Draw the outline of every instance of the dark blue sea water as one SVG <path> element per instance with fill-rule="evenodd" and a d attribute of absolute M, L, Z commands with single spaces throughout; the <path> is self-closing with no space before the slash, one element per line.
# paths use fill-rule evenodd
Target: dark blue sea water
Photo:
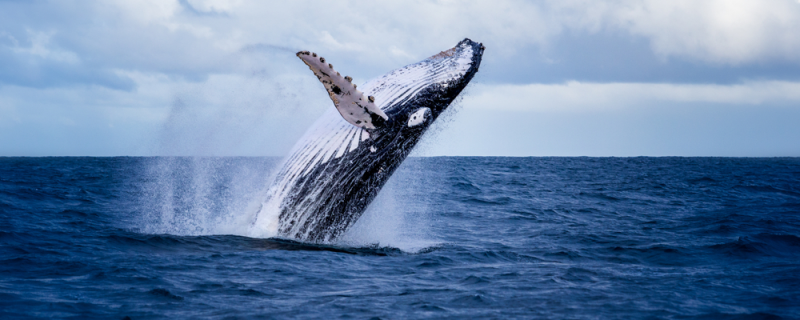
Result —
<path fill-rule="evenodd" d="M 237 220 L 259 196 L 278 158 L 0 158 L 0 318 L 154 319 L 177 318 L 381 318 L 540 318 L 757 319 L 800 318 L 800 159 L 694 158 L 411 158 L 403 165 L 357 225 L 338 243 L 320 245 L 248 237 L 247 225 Z"/>

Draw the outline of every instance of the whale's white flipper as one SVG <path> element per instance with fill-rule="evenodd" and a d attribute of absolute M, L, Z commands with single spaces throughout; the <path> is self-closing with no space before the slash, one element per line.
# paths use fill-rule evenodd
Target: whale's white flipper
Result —
<path fill-rule="evenodd" d="M 360 91 L 356 87 L 349 76 L 342 77 L 339 73 L 335 71 L 330 63 L 326 63 L 325 59 L 319 56 L 315 53 L 311 53 L 307 51 L 301 51 L 296 54 L 314 73 L 324 86 L 338 111 L 346 121 L 358 127 L 366 129 L 374 129 L 382 124 L 388 117 L 382 110 L 375 105 L 373 96 L 367 97 Z"/>

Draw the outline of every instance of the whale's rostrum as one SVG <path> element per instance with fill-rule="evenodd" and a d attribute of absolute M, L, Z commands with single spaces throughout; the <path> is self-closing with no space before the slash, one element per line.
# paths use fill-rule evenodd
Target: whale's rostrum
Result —
<path fill-rule="evenodd" d="M 303 136 L 284 160 L 253 222 L 253 227 L 277 236 L 311 242 L 330 242 L 340 235 L 360 217 L 388 179 L 417 143 L 423 134 L 467 85 L 478 70 L 484 49 L 483 45 L 465 38 L 454 47 L 416 63 L 395 70 L 359 86 L 354 85 L 351 78 L 335 71 L 331 63 L 315 53 L 301 51 L 296 54 L 311 70 L 325 87 L 335 107 L 324 114 Z"/>

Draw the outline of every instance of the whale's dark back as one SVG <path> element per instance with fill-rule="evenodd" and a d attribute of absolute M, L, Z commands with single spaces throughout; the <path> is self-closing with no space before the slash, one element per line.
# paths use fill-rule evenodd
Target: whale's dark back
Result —
<path fill-rule="evenodd" d="M 455 47 L 417 63 L 395 70 L 360 87 L 368 95 L 375 96 L 377 105 L 389 116 L 389 120 L 379 128 L 369 132 L 347 123 L 333 108 L 311 127 L 287 158 L 277 176 L 257 217 L 256 224 L 277 231 L 279 236 L 314 242 L 329 242 L 341 234 L 359 218 L 389 178 L 408 155 L 428 128 L 468 84 L 478 70 L 483 52 L 482 44 L 465 39 Z M 430 112 L 422 123 L 411 127 L 409 119 L 415 112 L 427 107 Z"/>

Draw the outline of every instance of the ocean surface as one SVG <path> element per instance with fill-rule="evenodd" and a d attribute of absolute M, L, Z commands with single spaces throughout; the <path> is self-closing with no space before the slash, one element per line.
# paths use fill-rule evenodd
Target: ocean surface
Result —
<path fill-rule="evenodd" d="M 279 159 L 273 158 L 0 158 L 0 318 L 149 319 L 213 318 L 374 319 L 438 318 L 668 319 L 800 319 L 800 159 L 794 158 L 410 158 L 405 162 L 357 224 L 336 244 L 304 244 L 285 239 L 252 237 L 249 223 L 240 218 L 258 202 Z"/>

